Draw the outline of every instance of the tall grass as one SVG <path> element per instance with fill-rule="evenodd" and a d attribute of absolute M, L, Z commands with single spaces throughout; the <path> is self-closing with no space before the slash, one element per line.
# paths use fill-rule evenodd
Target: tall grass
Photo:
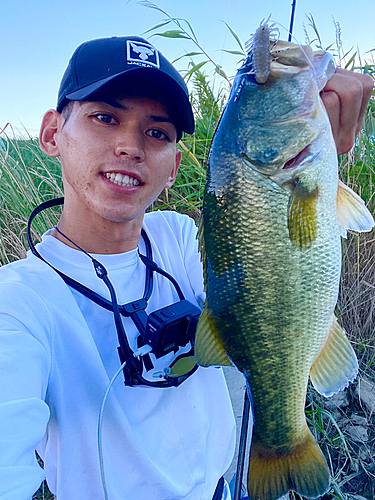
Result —
<path fill-rule="evenodd" d="M 0 148 L 0 263 L 4 264 L 26 256 L 27 242 L 26 232 L 27 222 L 32 210 L 39 204 L 48 199 L 58 196 L 62 196 L 62 184 L 59 161 L 45 156 L 40 150 L 38 140 L 31 137 L 26 137 L 22 139 L 15 139 L 10 126 L 1 133 Z M 58 216 L 50 212 L 43 217 L 38 219 L 33 226 L 33 236 L 34 240 L 40 240 L 42 234 L 57 222 Z"/>
<path fill-rule="evenodd" d="M 185 135 L 179 145 L 182 152 L 182 164 L 175 185 L 159 197 L 153 208 L 173 209 L 187 214 L 196 219 L 200 216 L 200 209 L 202 205 L 208 155 L 213 135 L 225 105 L 225 101 L 229 91 L 229 87 L 225 87 L 215 96 L 207 75 L 197 69 L 192 78 L 193 89 L 191 96 L 191 100 L 196 120 L 195 133 L 191 136 Z"/>

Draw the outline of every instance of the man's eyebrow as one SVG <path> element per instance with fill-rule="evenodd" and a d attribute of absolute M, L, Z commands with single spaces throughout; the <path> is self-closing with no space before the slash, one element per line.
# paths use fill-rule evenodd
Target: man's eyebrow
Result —
<path fill-rule="evenodd" d="M 150 119 L 155 122 L 162 122 L 173 123 L 171 119 L 167 116 L 150 115 Z"/>
<path fill-rule="evenodd" d="M 106 98 L 107 99 L 99 100 L 97 101 L 102 103 L 107 104 L 114 108 L 124 110 L 126 110 L 126 106 L 125 106 L 119 102 L 114 99 L 114 100 Z"/>

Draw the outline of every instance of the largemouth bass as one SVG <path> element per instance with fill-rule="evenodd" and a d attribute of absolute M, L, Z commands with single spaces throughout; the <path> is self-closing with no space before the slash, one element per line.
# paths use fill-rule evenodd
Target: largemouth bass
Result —
<path fill-rule="evenodd" d="M 357 376 L 358 364 L 353 348 L 334 316 L 341 270 L 341 238 L 347 230 L 370 231 L 374 224 L 373 218 L 361 199 L 338 179 L 337 155 L 328 117 L 318 93 L 335 71 L 334 59 L 327 52 L 315 52 L 309 47 L 269 39 L 263 47 L 250 45 L 246 60 L 237 73 L 229 99 L 214 137 L 209 157 L 202 222 L 199 234 L 207 298 L 197 329 L 196 352 L 198 363 L 203 366 L 233 364 L 244 373 L 251 389 L 254 424 L 248 479 L 248 498 L 255 500 L 275 500 L 292 490 L 303 496 L 315 499 L 327 492 L 330 486 L 330 474 L 324 457 L 307 426 L 304 411 L 309 376 L 318 393 L 329 396 L 343 389 Z"/>

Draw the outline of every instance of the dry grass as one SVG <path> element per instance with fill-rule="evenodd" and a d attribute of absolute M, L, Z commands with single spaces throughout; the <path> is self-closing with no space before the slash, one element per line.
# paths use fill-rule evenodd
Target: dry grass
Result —
<path fill-rule="evenodd" d="M 374 375 L 375 363 L 375 237 L 374 233 L 364 233 L 359 235 L 350 234 L 347 240 L 343 241 L 343 267 L 339 299 L 337 307 L 341 325 L 345 328 L 355 347 L 359 357 L 361 370 L 368 375 Z"/>

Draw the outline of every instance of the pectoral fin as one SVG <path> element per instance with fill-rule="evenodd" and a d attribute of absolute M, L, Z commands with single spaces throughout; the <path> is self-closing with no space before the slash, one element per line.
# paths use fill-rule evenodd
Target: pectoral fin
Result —
<path fill-rule="evenodd" d="M 337 216 L 341 231 L 341 236 L 346 237 L 347 235 L 347 230 L 351 230 L 361 232 L 371 231 L 374 226 L 374 219 L 370 212 L 365 205 L 364 201 L 350 188 L 340 181 L 339 180 L 337 195 Z"/>
<path fill-rule="evenodd" d="M 218 335 L 214 324 L 207 311 L 207 307 L 206 306 L 200 317 L 197 328 L 195 346 L 195 354 L 198 364 L 205 367 L 214 365 L 221 366 L 231 366 L 232 364 L 225 351 L 223 344 Z"/>
<path fill-rule="evenodd" d="M 317 234 L 317 206 L 318 188 L 309 191 L 303 184 L 299 182 L 294 189 L 290 197 L 288 211 L 288 223 L 289 237 L 293 244 L 300 249 L 304 249 L 315 241 Z"/>
<path fill-rule="evenodd" d="M 325 397 L 329 397 L 347 387 L 356 378 L 358 371 L 358 363 L 356 355 L 344 331 L 337 322 L 336 318 L 334 317 L 327 340 L 321 352 L 311 368 L 310 373 L 311 380 L 316 390 Z"/>

